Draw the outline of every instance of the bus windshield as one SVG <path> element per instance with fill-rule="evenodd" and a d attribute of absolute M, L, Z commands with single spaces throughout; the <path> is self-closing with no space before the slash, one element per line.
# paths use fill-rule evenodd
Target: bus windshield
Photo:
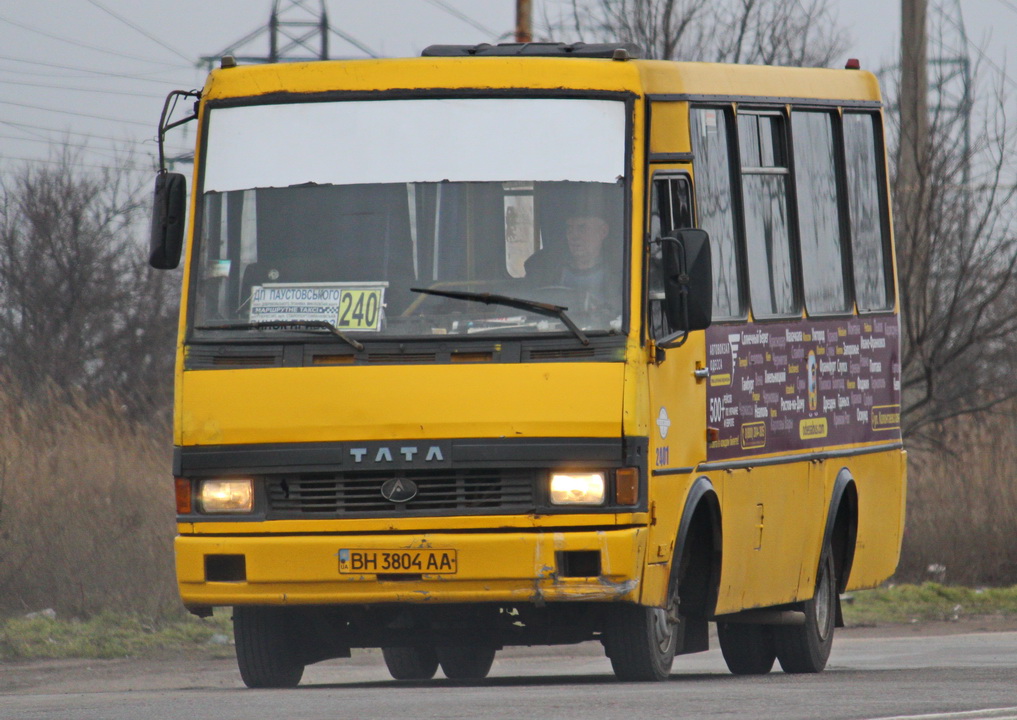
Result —
<path fill-rule="evenodd" d="M 344 101 L 214 108 L 209 114 L 197 247 L 193 322 L 197 330 L 242 333 L 248 328 L 324 321 L 359 337 L 553 333 L 573 334 L 562 317 L 528 308 L 526 303 L 475 302 L 461 296 L 484 293 L 567 308 L 567 317 L 586 333 L 621 331 L 624 296 L 626 105 L 614 100 L 513 98 Z M 545 133 L 547 123 L 567 123 L 570 133 Z"/>

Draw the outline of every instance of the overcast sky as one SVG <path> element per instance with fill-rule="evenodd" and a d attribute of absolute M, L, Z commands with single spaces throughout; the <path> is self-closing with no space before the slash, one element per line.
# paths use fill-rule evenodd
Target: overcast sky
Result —
<path fill-rule="evenodd" d="M 155 126 L 167 91 L 202 87 L 205 69 L 198 59 L 216 54 L 267 25 L 273 0 L 3 0 L 0 4 L 0 172 L 5 173 L 27 160 L 51 161 L 56 143 L 80 150 L 79 163 L 89 168 L 115 164 L 119 148 L 133 151 L 138 167 L 153 167 Z M 514 24 L 515 0 L 326 0 L 330 23 L 360 45 L 382 56 L 412 56 L 431 43 L 472 43 L 510 40 Z M 893 64 L 898 47 L 899 0 L 834 0 L 840 20 L 852 40 L 846 57 L 859 57 L 864 68 L 875 69 Z M 1001 67 L 1007 60 L 1007 43 L 1017 29 L 1017 0 L 939 0 L 952 9 L 959 2 L 969 39 L 974 45 L 987 48 L 990 60 Z M 364 56 L 358 47 L 332 35 L 332 56 Z M 533 0 L 536 19 L 567 4 L 567 0 Z M 267 33 L 240 50 L 255 56 L 268 52 Z M 170 154 L 186 152 L 194 137 L 175 132 Z M 307 6 L 318 8 L 318 0 L 303 0 Z M 280 0 L 280 7 L 288 7 L 290 0 Z"/>

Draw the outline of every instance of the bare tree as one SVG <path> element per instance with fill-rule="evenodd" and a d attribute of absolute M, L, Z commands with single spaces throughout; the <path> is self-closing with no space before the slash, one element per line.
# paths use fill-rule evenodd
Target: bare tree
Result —
<path fill-rule="evenodd" d="M 1017 378 L 1013 349 L 1017 341 L 1017 289 L 1014 282 L 1017 266 L 1017 189 L 1014 183 L 1014 129 L 1006 116 L 1007 101 L 1001 81 L 978 108 L 979 126 L 968 140 L 965 114 L 944 106 L 932 109 L 926 148 L 901 148 L 900 113 L 888 113 L 888 127 L 894 147 L 894 168 L 899 168 L 907 153 L 918 158 L 916 181 L 904 184 L 905 173 L 893 173 L 894 217 L 902 311 L 902 406 L 905 435 L 916 441 L 938 442 L 937 425 L 947 419 L 988 410 L 1017 395 Z"/>
<path fill-rule="evenodd" d="M 649 58 L 803 66 L 827 66 L 845 51 L 845 35 L 837 24 L 831 0 L 571 0 L 568 9 L 551 18 L 545 9 L 544 25 L 548 36 L 564 40 L 629 42 L 641 45 Z"/>
<path fill-rule="evenodd" d="M 139 415 L 166 405 L 170 396 L 177 301 L 173 279 L 149 269 L 139 238 L 145 208 L 140 190 L 128 187 L 127 170 L 114 170 L 91 176 L 80 170 L 66 150 L 53 165 L 26 165 L 0 182 L 0 360 L 15 391 L 30 395 L 51 384 L 96 398 L 115 397 Z"/>
<path fill-rule="evenodd" d="M 845 33 L 838 27 L 832 4 L 829 0 L 736 0 L 732 2 L 715 4 L 715 21 L 710 33 L 716 46 L 712 59 L 719 62 L 816 67 L 829 66 L 844 53 L 847 45 Z"/>

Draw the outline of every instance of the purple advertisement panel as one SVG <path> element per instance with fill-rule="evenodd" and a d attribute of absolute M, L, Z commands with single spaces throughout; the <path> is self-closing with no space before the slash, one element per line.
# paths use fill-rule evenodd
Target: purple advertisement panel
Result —
<path fill-rule="evenodd" d="M 896 315 L 828 320 L 798 320 L 787 322 L 713 326 L 706 330 L 709 382 L 708 393 L 709 461 L 854 443 L 900 439 L 899 327 Z"/>

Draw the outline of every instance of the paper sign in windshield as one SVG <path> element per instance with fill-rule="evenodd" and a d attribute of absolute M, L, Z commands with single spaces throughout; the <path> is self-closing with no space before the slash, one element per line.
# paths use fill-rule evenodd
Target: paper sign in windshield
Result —
<path fill-rule="evenodd" d="M 339 329 L 365 331 L 380 331 L 384 293 L 387 283 L 363 284 L 312 283 L 298 284 L 281 284 L 267 284 L 253 288 L 250 307 L 250 321 L 260 323 L 306 321 L 326 321 Z"/>

